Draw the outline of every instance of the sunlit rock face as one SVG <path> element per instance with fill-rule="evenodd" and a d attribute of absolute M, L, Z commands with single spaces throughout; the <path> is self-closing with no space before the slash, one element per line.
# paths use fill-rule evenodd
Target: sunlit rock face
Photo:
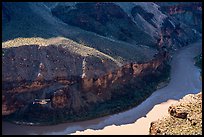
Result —
<path fill-rule="evenodd" d="M 202 135 L 202 94 L 201 92 L 199 93 L 194 95 L 190 94 L 191 95 L 186 95 L 185 97 L 175 104 L 171 105 L 168 110 L 169 115 L 165 117 L 151 123 L 150 128 L 150 134 L 153 135 Z"/>
<path fill-rule="evenodd" d="M 116 63 L 101 53 L 95 50 L 91 52 L 89 48 L 84 47 L 81 45 L 84 50 L 80 52 L 80 50 L 76 50 L 77 45 L 73 46 L 60 42 L 56 45 L 49 44 L 44 46 L 40 45 L 20 45 L 11 47 L 7 47 L 3 48 L 3 66 L 2 70 L 3 92 L 3 102 L 4 109 L 2 113 L 7 115 L 19 108 L 27 106 L 29 104 L 33 103 L 34 100 L 40 98 L 47 98 L 52 99 L 52 103 L 51 107 L 57 108 L 61 108 L 68 107 L 70 102 L 71 101 L 76 102 L 75 98 L 80 98 L 80 96 L 69 93 L 75 90 L 80 91 L 80 85 L 83 73 L 87 78 L 97 78 L 104 75 L 106 73 L 115 69 L 119 67 Z M 86 64 L 84 67 L 83 64 L 86 57 Z M 99 63 L 93 63 L 95 59 Z M 106 60 L 106 63 L 102 62 L 102 60 Z M 63 94 L 67 94 L 67 96 L 63 96 Z M 10 102 L 14 102 L 12 106 Z M 72 41 L 67 40 L 68 43 Z M 72 42 L 73 45 L 77 43 Z M 96 70 L 94 73 L 94 67 Z M 89 57 L 88 52 L 90 55 Z"/>
<path fill-rule="evenodd" d="M 68 52 L 66 52 L 63 48 L 59 48 L 55 46 L 51 45 L 47 47 L 41 47 L 36 45 L 32 45 L 30 46 L 24 46 L 5 49 L 3 51 L 5 55 L 3 58 L 3 80 L 12 81 L 16 81 L 27 80 L 34 81 L 36 78 L 41 77 L 41 79 L 48 80 L 46 81 L 52 80 L 58 77 L 62 77 L 66 78 L 70 75 L 79 76 L 81 73 L 81 68 L 82 64 L 79 62 L 82 62 L 83 58 L 74 54 L 73 55 Z M 74 63 L 74 62 L 78 62 L 79 63 Z M 62 53 L 64 54 L 59 54 Z"/>

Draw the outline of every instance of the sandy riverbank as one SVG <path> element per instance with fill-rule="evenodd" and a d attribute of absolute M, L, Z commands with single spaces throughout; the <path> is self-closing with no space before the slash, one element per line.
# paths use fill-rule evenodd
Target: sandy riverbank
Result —
<path fill-rule="evenodd" d="M 146 130 L 150 127 L 150 123 L 153 121 L 157 120 L 157 119 L 162 117 L 168 114 L 167 112 L 168 106 L 178 101 L 174 100 L 168 100 L 168 101 L 155 106 L 154 107 L 146 116 L 139 119 L 134 123 L 133 124 L 129 124 L 125 125 L 117 126 L 114 125 L 105 127 L 103 130 L 93 130 L 89 129 L 82 132 L 77 131 L 79 132 L 74 133 L 75 135 L 79 134 L 88 135 L 92 134 L 93 135 L 99 135 L 97 134 L 104 135 L 147 135 L 149 134 L 149 130 Z"/>

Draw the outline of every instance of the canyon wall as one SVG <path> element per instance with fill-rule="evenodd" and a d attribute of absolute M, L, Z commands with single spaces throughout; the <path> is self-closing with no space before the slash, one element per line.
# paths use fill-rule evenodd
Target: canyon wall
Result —
<path fill-rule="evenodd" d="M 92 106 L 109 101 L 109 106 L 112 102 L 113 98 L 125 96 L 119 100 L 125 99 L 129 101 L 126 96 L 132 97 L 134 95 L 140 99 L 133 102 L 141 103 L 146 97 L 152 93 L 154 89 L 151 85 L 154 80 L 157 79 L 154 84 L 158 84 L 159 80 L 164 77 L 166 68 L 170 57 L 169 53 L 184 46 L 200 37 L 201 20 L 200 19 L 202 8 L 199 4 L 192 4 L 193 11 L 189 10 L 191 6 L 185 3 L 175 3 L 172 7 L 171 3 L 167 3 L 167 5 L 143 2 L 133 3 L 129 2 L 125 3 L 97 3 L 57 3 L 49 8 L 42 3 L 3 3 L 3 34 L 5 43 L 3 43 L 2 92 L 2 115 L 12 115 L 16 117 L 37 118 L 33 121 L 41 120 L 48 117 L 52 114 L 53 118 L 65 116 L 76 116 L 81 117 L 77 114 L 87 115 L 93 109 Z M 35 37 L 47 38 L 45 43 L 35 44 L 40 39 Z M 132 91 L 144 92 L 144 94 L 131 93 Z M 152 91 L 146 89 L 145 87 L 149 87 Z M 18 38 L 10 41 L 6 41 L 14 38 Z M 62 36 L 67 38 L 56 37 Z"/>
<path fill-rule="evenodd" d="M 103 102 L 110 99 L 115 94 L 115 90 L 112 89 L 113 86 L 128 84 L 129 81 L 153 74 L 161 68 L 168 59 L 168 55 L 165 51 L 158 53 L 150 62 L 133 63 L 129 63 L 121 67 L 117 67 L 112 70 L 108 68 L 106 62 L 97 69 L 105 71 L 102 73 L 98 73 L 99 75 L 84 75 L 82 78 L 83 68 L 83 58 L 74 54 L 66 53 L 66 58 L 63 54 L 65 53 L 61 48 L 55 49 L 55 46 L 41 47 L 33 45 L 7 49 L 3 49 L 4 54 L 3 61 L 3 75 L 2 79 L 3 83 L 2 96 L 2 114 L 7 115 L 23 109 L 29 106 L 36 105 L 35 99 L 51 99 L 45 104 L 40 105 L 47 109 L 61 109 L 65 108 L 68 112 L 71 108 L 75 112 L 79 112 L 82 108 L 89 107 L 92 103 Z M 41 57 L 35 54 L 39 52 L 29 52 L 29 49 L 38 50 L 38 48 L 42 49 Z M 91 65 L 87 65 L 86 68 L 88 70 Z M 123 92 L 121 88 L 117 93 Z M 28 52 L 23 52 L 24 48 Z M 54 54 L 49 54 L 52 50 Z M 74 65 L 70 68 L 70 64 Z M 90 71 L 85 72 L 88 74 Z M 65 65 L 69 63 L 69 66 Z"/>
<path fill-rule="evenodd" d="M 160 7 L 160 11 L 161 11 L 168 16 L 164 19 L 163 24 L 161 28 L 160 37 L 158 40 L 158 44 L 161 48 L 163 46 L 174 50 L 179 48 L 185 46 L 201 37 L 202 29 L 202 3 L 198 2 L 194 2 L 190 3 L 186 2 L 168 2 L 170 3 L 157 2 L 157 3 Z"/>

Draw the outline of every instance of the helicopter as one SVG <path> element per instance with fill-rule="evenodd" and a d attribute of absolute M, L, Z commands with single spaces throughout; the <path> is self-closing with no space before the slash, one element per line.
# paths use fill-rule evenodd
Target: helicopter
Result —
<path fill-rule="evenodd" d="M 33 101 L 33 104 L 39 104 L 43 105 L 48 103 L 50 100 L 51 99 L 35 99 L 35 101 Z"/>

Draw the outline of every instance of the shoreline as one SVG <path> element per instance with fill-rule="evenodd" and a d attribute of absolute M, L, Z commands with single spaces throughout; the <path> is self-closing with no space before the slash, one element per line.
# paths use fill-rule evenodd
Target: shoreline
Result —
<path fill-rule="evenodd" d="M 143 129 L 146 129 L 150 127 L 150 123 L 157 120 L 159 118 L 161 118 L 167 116 L 168 114 L 167 110 L 170 105 L 175 103 L 179 101 L 175 100 L 169 100 L 166 102 L 164 102 L 160 104 L 155 105 L 151 111 L 149 111 L 145 117 L 142 117 L 135 121 L 134 123 L 130 124 L 123 125 L 119 126 L 114 125 L 108 126 L 102 129 L 103 130 L 98 130 L 88 129 L 84 131 L 78 131 L 75 133 L 69 134 L 72 135 L 108 135 L 106 134 L 111 135 L 148 135 L 149 133 L 149 131 Z M 160 113 L 158 114 L 157 112 L 159 111 Z M 156 116 L 155 118 L 155 114 L 156 112 Z"/>
<path fill-rule="evenodd" d="M 41 127 L 15 125 L 8 123 L 3 122 L 2 126 L 3 128 L 3 134 L 7 134 L 10 132 L 5 129 L 13 129 L 12 134 L 19 134 L 21 130 L 25 134 L 60 134 L 58 135 L 65 134 L 72 134 L 76 132 L 80 131 L 93 130 L 97 131 L 101 129 L 105 130 L 105 129 L 111 125 L 122 126 L 128 124 L 128 125 L 134 123 L 146 115 L 148 115 L 154 107 L 163 102 L 167 102 L 169 100 L 177 100 L 183 97 L 184 95 L 199 92 L 202 86 L 199 76 L 200 76 L 198 69 L 194 65 L 192 59 L 195 53 L 196 54 L 203 51 L 198 48 L 202 47 L 200 42 L 192 44 L 179 50 L 176 57 L 172 57 L 175 59 L 173 66 L 175 67 L 172 71 L 170 84 L 166 87 L 163 88 L 156 91 L 138 106 L 127 111 L 109 116 L 81 122 L 66 123 L 57 125 Z M 169 86 L 177 87 L 177 90 L 169 93 Z M 181 68 L 186 70 L 186 72 L 181 70 Z M 199 47 L 193 46 L 199 44 Z M 186 57 L 186 54 L 189 54 L 189 57 Z M 182 78 L 179 82 L 178 79 Z M 178 67 L 180 71 L 178 73 Z M 195 52 L 191 51 L 195 50 Z M 186 60 L 186 62 L 182 62 Z M 54 130 L 53 132 L 53 128 L 55 128 Z M 182 57 L 184 58 L 179 58 Z"/>

